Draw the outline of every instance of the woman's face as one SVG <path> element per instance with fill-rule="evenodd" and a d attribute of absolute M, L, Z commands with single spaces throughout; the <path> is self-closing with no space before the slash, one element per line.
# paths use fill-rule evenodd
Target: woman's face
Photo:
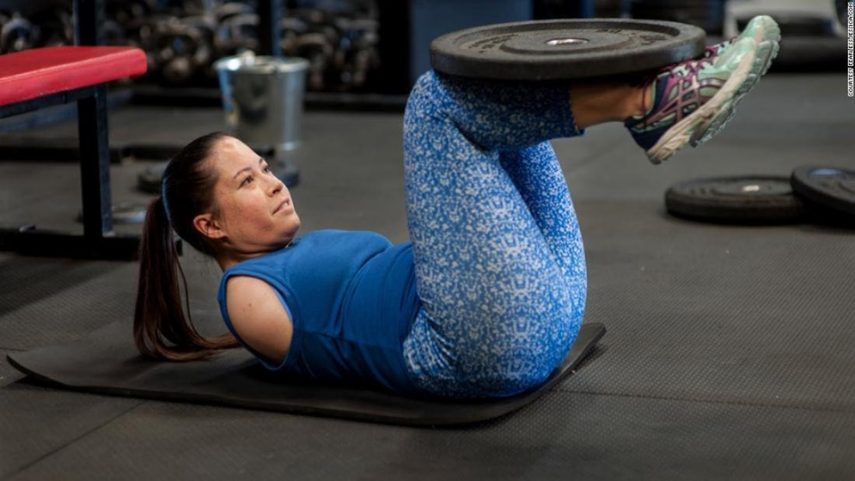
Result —
<path fill-rule="evenodd" d="M 284 247 L 294 238 L 300 226 L 300 220 L 294 208 L 289 190 L 270 170 L 266 161 L 238 139 L 227 137 L 216 143 L 208 160 L 208 166 L 216 171 L 217 180 L 214 189 L 214 199 L 217 215 L 209 213 L 197 216 L 193 223 L 203 234 L 222 241 L 225 248 L 232 253 L 231 257 L 239 259 L 253 257 Z"/>

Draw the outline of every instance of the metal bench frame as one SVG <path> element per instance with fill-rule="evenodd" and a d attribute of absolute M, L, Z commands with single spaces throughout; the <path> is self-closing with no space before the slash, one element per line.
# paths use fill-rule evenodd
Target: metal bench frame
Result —
<path fill-rule="evenodd" d="M 109 170 L 110 160 L 107 111 L 106 83 L 73 90 L 66 91 L 0 107 L 0 119 L 51 106 L 76 101 L 78 109 L 78 131 L 82 195 L 83 235 L 43 230 L 31 224 L 12 229 L 0 229 L 0 250 L 14 250 L 22 253 L 47 256 L 110 259 L 133 259 L 138 251 L 139 236 L 117 236 L 113 229 L 111 206 L 110 174 Z M 99 26 L 104 22 L 104 0 L 74 0 L 75 45 L 99 45 L 103 43 Z"/>

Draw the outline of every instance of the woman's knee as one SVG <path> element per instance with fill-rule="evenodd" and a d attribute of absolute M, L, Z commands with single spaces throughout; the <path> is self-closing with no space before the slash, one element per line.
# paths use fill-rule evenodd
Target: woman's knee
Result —
<path fill-rule="evenodd" d="M 524 355 L 514 354 L 514 355 L 487 360 L 478 366 L 475 372 L 470 372 L 464 379 L 464 384 L 468 386 L 469 390 L 481 397 L 508 397 L 535 388 L 543 384 L 557 365 L 543 358 Z"/>

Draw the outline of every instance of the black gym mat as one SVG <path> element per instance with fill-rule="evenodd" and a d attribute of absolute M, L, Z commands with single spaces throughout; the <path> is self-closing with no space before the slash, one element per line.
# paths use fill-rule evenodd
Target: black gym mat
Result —
<path fill-rule="evenodd" d="M 596 323 L 585 324 L 564 361 L 543 385 L 534 390 L 505 399 L 485 401 L 452 401 L 419 399 L 397 396 L 360 386 L 336 386 L 302 382 L 267 371 L 242 349 L 227 351 L 208 361 L 185 363 L 156 362 L 143 359 L 135 350 L 131 342 L 130 326 L 123 322 L 114 322 L 76 342 L 6 355 L 13 366 L 36 379 L 64 388 L 95 393 L 174 401 L 220 405 L 408 425 L 455 425 L 476 423 L 506 415 L 535 400 L 572 372 L 591 351 L 605 332 L 604 325 Z"/>

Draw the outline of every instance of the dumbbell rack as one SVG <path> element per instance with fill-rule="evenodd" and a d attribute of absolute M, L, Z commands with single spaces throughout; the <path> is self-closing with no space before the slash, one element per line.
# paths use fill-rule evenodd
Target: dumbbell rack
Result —
<path fill-rule="evenodd" d="M 302 9 L 286 12 L 281 2 L 261 1 L 253 12 L 242 16 L 258 17 L 260 48 L 251 48 L 261 54 L 277 56 L 299 56 L 309 60 L 310 65 L 305 104 L 308 109 L 321 108 L 368 111 L 403 111 L 409 84 L 398 86 L 393 90 L 398 94 L 377 93 L 374 89 L 380 87 L 386 92 L 386 75 L 372 69 L 377 69 L 377 24 L 383 25 L 370 15 L 363 17 L 355 13 L 334 13 L 316 9 Z M 221 104 L 219 91 L 212 82 L 212 70 L 207 68 L 202 79 L 198 73 L 193 74 L 197 82 L 186 81 L 179 85 L 171 79 L 135 83 L 133 87 L 135 104 L 176 106 L 216 107 Z M 225 3 L 210 12 L 221 26 L 215 29 L 219 32 L 239 16 L 232 16 L 226 7 L 235 3 Z M 229 55 L 230 47 L 215 39 L 213 43 L 216 58 Z M 247 49 L 246 34 L 233 40 Z M 198 22 L 191 17 L 183 17 L 182 22 Z M 209 33 L 213 27 L 209 25 L 204 28 Z M 377 1 L 376 5 L 381 6 L 383 2 Z M 390 23 L 400 19 L 389 19 Z"/>

